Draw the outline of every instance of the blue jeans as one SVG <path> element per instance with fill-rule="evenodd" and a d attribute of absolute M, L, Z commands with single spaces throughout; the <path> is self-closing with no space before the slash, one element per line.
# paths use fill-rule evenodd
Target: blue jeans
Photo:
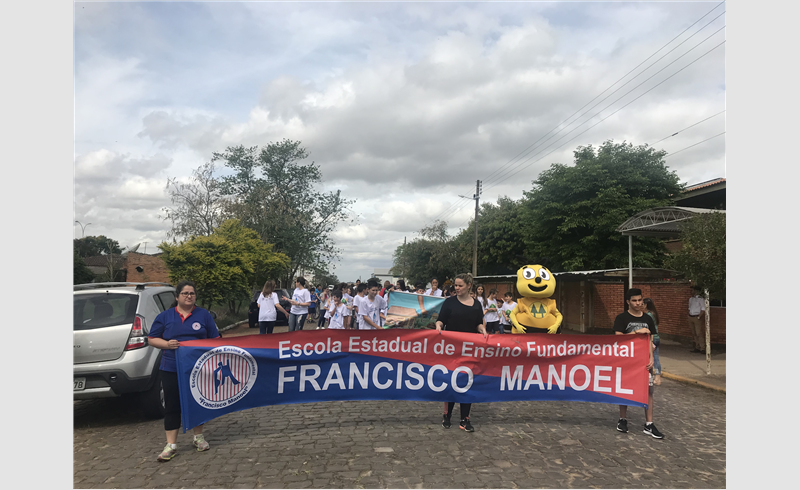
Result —
<path fill-rule="evenodd" d="M 661 365 L 659 356 L 659 352 L 660 340 L 655 342 L 654 343 L 655 347 L 653 352 L 654 360 L 654 375 L 661 375 Z"/>
<path fill-rule="evenodd" d="M 260 321 L 258 322 L 259 326 L 260 334 L 272 334 L 276 321 Z"/>
<path fill-rule="evenodd" d="M 297 331 L 302 330 L 304 325 L 307 314 L 296 314 L 290 313 L 288 320 L 288 324 L 289 330 L 287 331 Z"/>

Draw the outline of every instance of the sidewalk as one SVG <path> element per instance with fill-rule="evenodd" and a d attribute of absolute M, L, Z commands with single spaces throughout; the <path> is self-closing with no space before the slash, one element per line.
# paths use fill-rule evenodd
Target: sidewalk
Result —
<path fill-rule="evenodd" d="M 662 377 L 682 382 L 694 384 L 719 391 L 726 392 L 726 352 L 714 353 L 712 348 L 711 363 L 711 375 L 707 375 L 707 362 L 705 354 L 695 353 L 690 352 L 691 348 L 678 342 L 661 339 L 659 354 L 662 367 Z M 258 328 L 249 328 L 247 321 L 229 326 L 223 332 L 223 336 L 237 336 L 258 334 Z M 283 333 L 288 331 L 288 326 L 275 327 L 274 333 Z M 306 321 L 305 330 L 316 329 L 316 323 Z M 569 333 L 578 333 L 570 331 Z"/>
<path fill-rule="evenodd" d="M 726 352 L 715 353 L 712 348 L 711 353 L 711 375 L 707 374 L 707 362 L 705 354 L 690 352 L 690 347 L 674 341 L 662 340 L 660 344 L 659 355 L 662 367 L 662 377 L 679 381 L 691 383 L 724 392 L 726 391 Z"/>

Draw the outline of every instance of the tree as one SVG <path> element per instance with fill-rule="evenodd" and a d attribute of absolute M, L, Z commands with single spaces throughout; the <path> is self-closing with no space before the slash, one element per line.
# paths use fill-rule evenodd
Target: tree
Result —
<path fill-rule="evenodd" d="M 318 188 L 323 180 L 320 168 L 313 162 L 305 164 L 301 162 L 308 157 L 307 151 L 300 146 L 300 142 L 285 139 L 279 143 L 270 143 L 265 148 L 237 146 L 229 147 L 223 152 L 213 154 L 212 162 L 219 161 L 235 172 L 221 180 L 221 191 L 230 198 L 227 208 L 230 215 L 240 219 L 243 224 L 257 232 L 263 241 L 274 244 L 276 249 L 290 257 L 290 266 L 285 277 L 287 283 L 291 283 L 291 279 L 300 270 L 324 270 L 327 264 L 339 256 L 332 234 L 338 224 L 349 219 L 349 207 L 354 201 L 342 198 L 341 191 L 321 192 Z"/>
<path fill-rule="evenodd" d="M 515 201 L 502 195 L 496 204 L 486 202 L 482 203 L 479 212 L 477 268 L 479 275 L 512 274 L 522 265 L 526 247 L 525 231 L 526 227 L 523 218 L 524 210 L 522 206 L 522 201 Z M 474 242 L 474 220 L 470 220 L 468 227 L 460 232 L 455 241 L 461 257 L 471 265 Z"/>
<path fill-rule="evenodd" d="M 677 174 L 666 167 L 663 160 L 665 152 L 644 145 L 635 147 L 625 142 L 616 144 L 609 140 L 596 149 L 591 146 L 576 148 L 574 166 L 554 164 L 533 182 L 533 189 L 525 193 L 523 221 L 527 256 L 548 258 L 554 270 L 579 270 L 627 267 L 628 249 L 627 239 L 615 230 L 618 226 L 636 213 L 652 207 L 671 205 L 670 196 L 678 194 L 682 190 Z M 666 250 L 662 242 L 654 238 L 639 238 L 634 249 L 634 262 L 640 267 L 657 267 L 662 266 Z"/>
<path fill-rule="evenodd" d="M 90 283 L 94 279 L 94 275 L 90 269 L 86 265 L 84 261 L 79 255 L 77 250 L 74 250 L 74 259 L 73 280 L 73 284 L 81 284 Z"/>
<path fill-rule="evenodd" d="M 393 255 L 393 266 L 390 270 L 391 274 L 406 278 L 407 284 L 427 283 L 431 278 L 436 277 L 443 284 L 447 278 L 453 278 L 460 272 L 468 269 L 467 264 L 455 238 L 450 236 L 447 232 L 447 222 L 437 220 L 431 225 L 423 228 L 417 233 L 421 236 L 411 242 L 398 246 Z"/>
<path fill-rule="evenodd" d="M 210 236 L 196 236 L 179 245 L 163 242 L 159 247 L 163 253 L 162 257 L 170 272 L 170 281 L 177 282 L 186 279 L 194 281 L 198 290 L 198 303 L 210 309 L 213 305 L 227 303 L 230 312 L 237 312 L 243 303 L 249 302 L 251 289 L 268 277 L 274 277 L 282 273 L 284 268 L 289 266 L 289 259 L 284 254 L 273 252 L 270 246 L 262 242 L 255 232 L 242 226 L 238 220 L 227 220 L 214 230 Z"/>
<path fill-rule="evenodd" d="M 174 207 L 162 207 L 162 219 L 171 221 L 171 227 L 166 236 L 174 241 L 177 237 L 186 238 L 193 236 L 210 236 L 213 231 L 224 220 L 226 200 L 220 193 L 220 181 L 213 176 L 216 168 L 213 162 L 209 162 L 192 171 L 192 180 L 188 183 L 181 183 L 175 178 L 168 178 L 166 190 Z"/>
<path fill-rule="evenodd" d="M 681 224 L 681 234 L 682 248 L 667 259 L 667 266 L 671 268 L 684 273 L 686 277 L 690 278 L 698 288 L 708 290 L 715 299 L 725 299 L 726 291 L 726 214 L 722 212 L 711 212 L 696 215 Z"/>
<path fill-rule="evenodd" d="M 106 255 L 111 253 L 116 254 L 122 253 L 119 243 L 115 240 L 108 238 L 103 235 L 97 236 L 87 236 L 80 239 L 74 239 L 73 243 L 74 249 L 81 258 L 83 258 L 100 255 Z"/>
<path fill-rule="evenodd" d="M 707 374 L 711 375 L 710 314 L 709 301 L 711 297 L 718 299 L 725 299 L 726 291 L 726 213 L 715 211 L 696 215 L 681 224 L 681 234 L 682 248 L 667 259 L 667 265 L 671 268 L 682 272 L 693 281 L 697 288 L 704 291 L 706 303 L 705 315 Z"/>
<path fill-rule="evenodd" d="M 325 269 L 321 269 L 314 272 L 312 279 L 312 283 L 315 285 L 325 286 L 330 285 L 337 285 L 341 282 L 337 276 L 333 273 Z"/>

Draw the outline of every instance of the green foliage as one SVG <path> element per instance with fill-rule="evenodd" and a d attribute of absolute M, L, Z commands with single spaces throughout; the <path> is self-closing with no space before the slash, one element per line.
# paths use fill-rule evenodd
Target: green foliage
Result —
<path fill-rule="evenodd" d="M 100 255 L 105 255 L 110 253 L 119 254 L 123 251 L 116 240 L 110 239 L 102 235 L 97 236 L 87 236 L 80 239 L 74 239 L 73 243 L 74 249 L 81 258 L 83 258 Z"/>
<path fill-rule="evenodd" d="M 94 279 L 94 275 L 90 269 L 86 265 L 83 259 L 79 255 L 77 250 L 74 250 L 74 259 L 73 280 L 73 284 L 81 284 L 90 283 Z"/>
<path fill-rule="evenodd" d="M 253 288 L 260 288 L 268 278 L 274 278 L 283 273 L 289 265 L 289 259 L 285 254 L 273 252 L 271 246 L 262 242 L 257 233 L 243 226 L 237 219 L 224 221 L 210 236 L 196 236 L 181 244 L 177 245 L 164 242 L 159 247 L 163 252 L 162 257 L 170 271 L 170 280 L 175 283 L 187 278 L 197 284 L 198 303 L 207 308 L 215 304 L 227 303 L 232 312 L 237 312 L 241 303 L 248 301 Z"/>
<path fill-rule="evenodd" d="M 696 215 L 682 224 L 681 229 L 682 248 L 667 259 L 667 266 L 683 273 L 689 278 L 701 289 L 708 289 L 711 296 L 716 299 L 725 299 L 726 289 L 726 214 L 721 211 Z"/>
<path fill-rule="evenodd" d="M 431 226 L 423 228 L 418 232 L 420 237 L 404 245 L 398 246 L 393 255 L 393 267 L 389 270 L 392 275 L 405 278 L 407 284 L 427 283 L 431 278 L 435 277 L 443 284 L 447 278 L 454 278 L 458 273 L 471 270 L 471 266 L 464 261 L 464 254 L 455 238 L 448 235 L 446 222 L 436 220 Z"/>
<path fill-rule="evenodd" d="M 523 264 L 526 245 L 525 234 L 526 227 L 523 218 L 523 212 L 522 201 L 515 201 L 507 197 L 499 197 L 497 204 L 489 203 L 482 203 L 479 211 L 478 232 L 478 251 L 477 258 L 479 275 L 512 274 Z M 471 219 L 469 226 L 458 235 L 456 239 L 459 249 L 459 254 L 462 261 L 468 264 L 466 270 L 471 270 L 475 224 Z"/>
<path fill-rule="evenodd" d="M 286 254 L 290 259 L 290 266 L 284 278 L 289 284 L 299 269 L 324 271 L 329 263 L 340 254 L 332 238 L 332 234 L 338 224 L 349 217 L 349 207 L 353 201 L 342 198 L 340 191 L 324 193 L 318 190 L 322 177 L 319 167 L 313 163 L 300 163 L 308 157 L 308 152 L 298 142 L 285 139 L 279 143 L 271 143 L 263 148 L 238 146 L 228 147 L 223 153 L 213 153 L 212 162 L 220 161 L 235 173 L 222 179 L 220 190 L 231 199 L 227 209 L 228 214 L 241 220 L 244 225 L 256 231 L 264 242 L 273 243 L 276 249 Z"/>
<path fill-rule="evenodd" d="M 663 161 L 664 153 L 646 145 L 635 147 L 628 143 L 615 143 L 608 141 L 596 149 L 591 146 L 577 148 L 575 152 L 575 166 L 554 164 L 537 178 L 531 191 L 525 192 L 524 211 L 521 217 L 526 243 L 525 254 L 555 270 L 579 270 L 627 267 L 628 257 L 627 238 L 616 231 L 617 227 L 633 215 L 648 208 L 671 205 L 670 196 L 681 192 L 681 187 L 677 174 L 667 168 Z M 635 238 L 634 263 L 637 267 L 662 267 L 666 251 L 661 241 L 651 238 Z"/>
<path fill-rule="evenodd" d="M 327 270 L 323 269 L 322 270 L 318 270 L 313 274 L 312 281 L 314 285 L 324 286 L 331 285 L 337 285 L 341 282 L 337 276 L 333 273 Z"/>

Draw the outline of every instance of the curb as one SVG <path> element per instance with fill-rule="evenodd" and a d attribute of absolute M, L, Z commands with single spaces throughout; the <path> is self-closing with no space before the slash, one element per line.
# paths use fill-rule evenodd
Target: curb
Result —
<path fill-rule="evenodd" d="M 231 324 L 218 330 L 221 332 L 225 332 L 224 331 L 230 330 L 244 324 L 248 323 L 248 320 L 244 320 L 239 322 Z"/>
<path fill-rule="evenodd" d="M 724 387 L 717 386 L 707 383 L 690 378 L 685 377 L 669 373 L 662 370 L 661 376 L 666 378 L 681 382 L 689 383 L 694 384 L 707 388 L 726 393 L 726 388 Z"/>

